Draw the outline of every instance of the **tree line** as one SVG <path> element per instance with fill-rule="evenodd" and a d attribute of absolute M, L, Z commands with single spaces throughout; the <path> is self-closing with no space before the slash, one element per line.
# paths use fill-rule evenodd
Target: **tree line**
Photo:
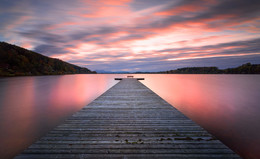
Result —
<path fill-rule="evenodd" d="M 53 75 L 72 74 L 76 74 L 95 73 L 86 68 L 80 67 L 63 61 L 58 59 L 48 57 L 29 50 L 4 42 L 0 42 L 0 76 L 19 76 L 42 75 Z"/>
<path fill-rule="evenodd" d="M 165 71 L 159 72 L 157 73 L 175 74 L 260 74 L 260 64 L 255 64 L 247 63 L 235 68 L 219 69 L 216 67 L 189 67 L 181 68 L 174 70 Z"/>

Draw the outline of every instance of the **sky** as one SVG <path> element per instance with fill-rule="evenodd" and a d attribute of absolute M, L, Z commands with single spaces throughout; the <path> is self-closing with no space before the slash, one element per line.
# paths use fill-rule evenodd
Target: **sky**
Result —
<path fill-rule="evenodd" d="M 242 64 L 250 62 L 260 64 L 260 0 L 0 0 L 0 40 L 26 48 L 51 57 L 60 59 L 92 70 L 119 71 L 128 71 L 132 72 L 141 71 L 162 71 L 185 67 L 193 67 L 216 66 L 220 68 L 236 67 Z"/>

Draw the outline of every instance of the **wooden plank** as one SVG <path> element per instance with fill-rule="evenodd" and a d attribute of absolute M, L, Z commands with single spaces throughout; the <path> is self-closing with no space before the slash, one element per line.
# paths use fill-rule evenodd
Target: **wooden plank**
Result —
<path fill-rule="evenodd" d="M 71 158 L 165 158 L 208 158 L 220 159 L 241 158 L 214 137 L 198 125 L 189 119 L 165 101 L 136 79 L 132 78 L 118 79 L 121 81 L 80 111 L 71 116 L 62 124 L 58 126 L 17 156 L 16 159 L 45 158 L 56 158 L 60 159 Z"/>
<path fill-rule="evenodd" d="M 183 144 L 185 143 L 166 144 L 127 144 L 121 143 L 115 144 L 109 143 L 111 144 L 77 144 L 67 144 L 63 143 L 59 144 L 46 144 L 42 143 L 44 144 L 34 144 L 30 146 L 30 149 L 35 148 L 53 149 L 54 148 L 78 148 L 103 148 L 107 149 L 111 148 L 115 149 L 126 148 L 132 148 L 130 149 L 136 148 L 140 149 L 144 148 L 148 149 L 146 148 L 156 149 L 156 148 L 160 149 L 165 148 L 178 149 L 182 148 L 193 149 L 208 149 L 208 147 L 211 147 L 211 149 L 226 149 L 227 147 L 222 144 L 217 144 L 195 143 L 189 143 Z"/>
<path fill-rule="evenodd" d="M 21 154 L 19 157 L 19 159 L 66 159 L 87 159 L 91 158 L 100 159 L 109 159 L 113 158 L 120 159 L 124 158 L 131 159 L 144 159 L 142 158 L 155 159 L 161 158 L 164 159 L 174 159 L 172 158 L 181 159 L 192 159 L 190 158 L 197 159 L 208 159 L 213 158 L 212 155 L 213 154 L 113 154 L 107 153 L 106 155 L 102 154 L 33 154 L 29 155 L 25 154 Z M 238 159 L 237 155 L 235 154 L 214 154 L 214 159 Z"/>

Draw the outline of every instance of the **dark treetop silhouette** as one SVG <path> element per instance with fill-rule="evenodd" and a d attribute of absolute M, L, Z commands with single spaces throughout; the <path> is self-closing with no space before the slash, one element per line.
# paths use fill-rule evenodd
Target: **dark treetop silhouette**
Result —
<path fill-rule="evenodd" d="M 32 51 L 13 45 L 4 42 L 0 42 L 0 76 L 14 76 L 37 75 L 52 75 L 71 74 L 75 74 L 96 73 L 94 72 L 89 70 L 89 69 L 77 66 L 63 61 L 58 59 L 48 57 Z"/>

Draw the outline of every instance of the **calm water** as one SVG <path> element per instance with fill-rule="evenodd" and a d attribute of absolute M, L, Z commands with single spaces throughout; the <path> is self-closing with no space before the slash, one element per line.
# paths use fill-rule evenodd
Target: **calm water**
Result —
<path fill-rule="evenodd" d="M 182 112 L 215 136 L 228 146 L 245 158 L 252 159 L 260 159 L 260 75 L 148 75 L 143 83 L 144 83 L 151 89 L 162 97 L 172 105 Z"/>
<path fill-rule="evenodd" d="M 209 131 L 224 143 L 244 157 L 256 159 L 260 158 L 260 114 L 260 75 L 133 75 L 136 77 L 145 77 L 143 83 L 167 101 L 193 120 Z M 116 77 L 125 77 L 128 75 L 76 75 L 54 76 L 26 77 L 4 78 L 0 80 L 0 158 L 11 158 L 34 142 L 36 140 L 72 114 L 77 111 L 100 95 L 105 91 L 118 82 L 113 79 Z"/>

